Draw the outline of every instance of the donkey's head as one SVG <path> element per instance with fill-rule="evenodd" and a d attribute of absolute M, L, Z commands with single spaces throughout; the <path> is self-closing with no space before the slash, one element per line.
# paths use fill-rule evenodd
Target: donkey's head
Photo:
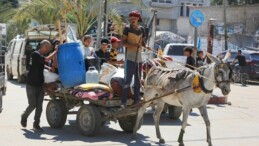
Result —
<path fill-rule="evenodd" d="M 227 57 L 224 58 L 226 59 L 221 60 L 209 54 L 207 54 L 208 58 L 213 62 L 215 63 L 214 70 L 214 74 L 216 86 L 221 89 L 223 95 L 228 95 L 230 92 L 231 91 L 230 86 L 230 81 L 232 78 L 232 71 L 229 65 L 226 64 Z"/>

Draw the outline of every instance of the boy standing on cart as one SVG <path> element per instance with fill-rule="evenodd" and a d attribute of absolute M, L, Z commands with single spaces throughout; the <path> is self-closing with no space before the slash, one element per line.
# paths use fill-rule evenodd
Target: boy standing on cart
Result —
<path fill-rule="evenodd" d="M 51 70 L 50 69 L 50 68 L 46 66 L 45 67 L 45 63 L 50 61 L 57 54 L 57 50 L 56 50 L 51 54 L 47 57 L 42 56 L 50 52 L 51 48 L 51 44 L 48 40 L 43 40 L 40 44 L 40 48 L 39 50 L 32 53 L 31 56 L 29 71 L 27 78 L 26 91 L 29 105 L 28 106 L 22 115 L 21 119 L 21 123 L 22 127 L 26 127 L 27 125 L 27 119 L 28 117 L 34 109 L 36 109 L 34 118 L 33 129 L 36 131 L 43 132 L 43 130 L 40 126 L 40 116 L 41 118 L 43 100 L 45 92 L 44 87 L 44 79 L 43 72 L 44 68 Z"/>
<path fill-rule="evenodd" d="M 149 50 L 151 49 L 146 45 L 144 41 L 145 37 L 144 28 L 138 24 L 138 23 L 142 21 L 141 14 L 137 11 L 132 11 L 129 15 L 131 24 L 125 27 L 123 32 L 123 36 L 122 38 L 123 44 L 126 48 L 125 59 L 125 65 L 124 70 L 125 68 L 124 74 L 125 72 L 123 91 L 121 108 L 125 108 L 127 104 L 127 97 L 130 87 L 131 82 L 134 74 L 134 103 L 132 104 L 136 104 L 140 102 L 141 73 L 142 62 L 142 58 L 141 54 L 142 50 L 142 46 Z"/>

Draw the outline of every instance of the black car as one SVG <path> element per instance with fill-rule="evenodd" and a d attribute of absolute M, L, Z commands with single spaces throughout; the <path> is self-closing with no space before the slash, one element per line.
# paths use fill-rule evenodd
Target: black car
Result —
<path fill-rule="evenodd" d="M 259 51 L 254 51 L 244 50 L 243 49 L 242 54 L 245 56 L 247 64 L 246 71 L 248 74 L 250 79 L 259 79 Z M 231 49 L 231 56 L 228 60 L 227 63 L 231 63 L 235 58 L 237 55 L 237 51 L 232 51 Z M 225 51 L 221 53 L 217 56 L 220 58 L 224 58 L 225 55 L 227 51 Z M 238 63 L 237 61 L 236 63 Z"/>

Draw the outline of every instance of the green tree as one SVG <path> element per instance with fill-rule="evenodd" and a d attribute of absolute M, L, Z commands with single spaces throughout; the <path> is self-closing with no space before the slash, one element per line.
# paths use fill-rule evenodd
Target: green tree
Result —
<path fill-rule="evenodd" d="M 66 23 L 67 22 L 73 23 L 77 24 L 77 29 L 79 37 L 82 37 L 91 27 L 96 21 L 97 15 L 99 10 L 98 5 L 99 1 L 93 0 L 32 0 L 32 2 L 21 5 L 20 9 L 17 12 L 14 18 L 14 19 L 21 20 L 28 18 L 38 21 L 41 24 L 56 24 L 58 20 L 59 20 Z"/>

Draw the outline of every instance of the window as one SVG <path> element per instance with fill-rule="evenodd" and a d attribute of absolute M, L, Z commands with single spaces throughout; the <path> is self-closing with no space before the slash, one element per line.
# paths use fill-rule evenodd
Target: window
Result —
<path fill-rule="evenodd" d="M 172 3 L 172 0 L 152 0 L 152 2 L 163 3 Z"/>
<path fill-rule="evenodd" d="M 160 19 L 157 19 L 156 21 L 156 25 L 160 25 Z"/>
<path fill-rule="evenodd" d="M 184 11 L 184 3 L 181 3 L 180 12 L 180 16 L 184 16 L 184 13 L 183 15 Z"/>
<path fill-rule="evenodd" d="M 256 54 L 251 54 L 252 60 L 254 60 L 259 61 L 259 54 L 255 53 Z"/>
<path fill-rule="evenodd" d="M 190 9 L 188 5 L 186 8 L 186 17 L 189 17 Z"/>
<path fill-rule="evenodd" d="M 184 48 L 187 46 L 182 46 L 178 45 L 180 46 L 170 46 L 169 50 L 167 55 L 171 55 L 182 56 L 184 55 Z"/>

